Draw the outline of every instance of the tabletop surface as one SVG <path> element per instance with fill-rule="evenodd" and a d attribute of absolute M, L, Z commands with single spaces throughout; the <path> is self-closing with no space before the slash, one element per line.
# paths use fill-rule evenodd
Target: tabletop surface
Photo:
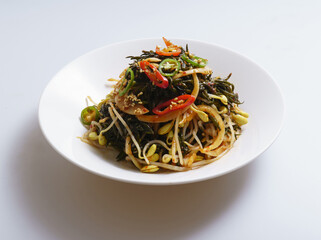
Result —
<path fill-rule="evenodd" d="M 35 240 L 68 239 L 222 239 L 226 240 L 241 239 L 289 239 L 293 240 L 310 239 L 321 239 L 320 219 L 321 215 L 321 187 L 320 126 L 321 113 L 318 108 L 320 95 L 321 15 L 321 1 L 202 1 L 166 1 L 156 2 L 139 0 L 133 1 L 0 1 L 0 91 L 2 115 L 1 119 L 0 186 L 0 239 L 31 239 Z M 285 97 L 286 115 L 284 127 L 279 137 L 269 149 L 250 164 L 230 174 L 203 182 L 174 186 L 145 186 L 117 182 L 94 175 L 69 163 L 51 148 L 41 133 L 37 118 L 38 104 L 42 92 L 54 74 L 70 61 L 91 50 L 108 44 L 131 39 L 157 37 L 163 36 L 193 39 L 211 42 L 228 47 L 250 57 L 270 72 L 280 86 Z"/>

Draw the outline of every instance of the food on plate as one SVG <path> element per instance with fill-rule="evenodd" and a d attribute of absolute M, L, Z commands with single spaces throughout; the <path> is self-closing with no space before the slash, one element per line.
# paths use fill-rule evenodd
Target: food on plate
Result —
<path fill-rule="evenodd" d="M 132 61 L 121 73 L 113 90 L 100 103 L 89 106 L 81 111 L 81 121 L 88 129 L 80 139 L 88 144 L 101 148 L 111 147 L 119 151 L 117 159 L 130 161 L 141 171 L 147 173 L 157 172 L 161 169 L 166 169 L 174 171 L 185 171 L 197 168 L 217 160 L 230 150 L 241 132 L 241 126 L 247 123 L 249 115 L 239 107 L 241 103 L 232 83 L 229 81 L 231 74 L 225 77 L 212 76 L 213 71 L 208 65 L 208 60 L 189 51 L 188 44 L 185 48 L 176 45 L 163 37 L 166 47 L 156 46 L 155 51 L 142 51 L 141 56 L 128 56 Z"/>

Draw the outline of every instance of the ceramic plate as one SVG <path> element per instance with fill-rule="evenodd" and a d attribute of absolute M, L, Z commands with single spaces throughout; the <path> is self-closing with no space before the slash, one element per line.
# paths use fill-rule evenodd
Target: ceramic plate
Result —
<path fill-rule="evenodd" d="M 88 53 L 78 58 L 69 64 L 54 76 L 43 92 L 39 107 L 39 120 L 42 131 L 48 141 L 57 152 L 76 165 L 93 173 L 115 180 L 143 184 L 166 185 L 188 183 L 214 178 L 237 169 L 249 163 L 262 153 L 271 145 L 278 135 L 282 126 L 284 115 L 284 102 L 280 89 L 269 73 L 250 59 L 229 49 L 213 44 L 193 40 L 177 39 L 171 39 L 175 44 L 183 46 L 187 43 L 191 52 L 208 60 L 208 66 L 214 70 L 213 76 L 227 76 L 229 72 L 233 74 L 230 80 L 239 94 L 240 100 L 244 102 L 240 107 L 250 114 L 249 122 L 243 129 L 243 133 L 236 142 L 231 151 L 218 161 L 195 170 L 184 172 L 170 172 L 151 174 L 141 173 L 131 163 L 124 161 L 116 161 L 115 157 L 117 154 L 114 150 L 102 151 L 94 148 L 80 141 L 77 137 L 81 136 L 86 130 L 79 121 L 80 112 L 86 106 L 85 98 L 90 95 L 94 101 L 98 102 L 106 96 L 111 90 L 111 84 L 105 81 L 109 78 L 118 78 L 119 74 L 127 65 L 129 61 L 126 57 L 130 55 L 140 55 L 142 50 L 154 50 L 156 45 L 163 44 L 161 39 L 146 39 L 123 42 L 106 46 Z"/>

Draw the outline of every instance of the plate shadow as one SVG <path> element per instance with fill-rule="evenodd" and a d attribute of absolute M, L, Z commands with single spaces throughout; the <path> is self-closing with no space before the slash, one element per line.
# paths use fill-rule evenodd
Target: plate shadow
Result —
<path fill-rule="evenodd" d="M 207 226 L 207 223 L 217 222 L 224 214 L 238 199 L 242 195 L 242 191 L 253 175 L 255 164 L 250 164 L 232 173 L 218 178 L 197 183 L 173 186 L 146 186 L 117 182 L 97 176 L 75 166 L 63 158 L 51 148 L 42 134 L 35 116 L 28 124 L 29 128 L 20 133 L 21 143 L 12 157 L 13 161 L 9 167 L 11 179 L 15 185 L 15 194 L 30 220 L 35 222 L 39 227 L 58 239 L 73 239 L 77 240 L 88 239 L 183 239 Z"/>

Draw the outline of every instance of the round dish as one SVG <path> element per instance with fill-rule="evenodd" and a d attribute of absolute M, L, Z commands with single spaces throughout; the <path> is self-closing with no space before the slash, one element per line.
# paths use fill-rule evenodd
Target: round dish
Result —
<path fill-rule="evenodd" d="M 208 64 L 214 71 L 212 76 L 225 76 L 232 72 L 231 81 L 235 86 L 243 103 L 241 108 L 250 114 L 249 123 L 243 127 L 243 132 L 230 151 L 222 158 L 215 162 L 197 169 L 185 172 L 170 172 L 151 174 L 141 173 L 130 163 L 123 161 L 119 162 L 115 161 L 116 152 L 112 150 L 108 151 L 102 151 L 80 141 L 77 137 L 81 136 L 85 130 L 79 119 L 79 114 L 85 106 L 85 98 L 90 95 L 97 103 L 111 91 L 113 83 L 108 83 L 105 79 L 116 78 L 129 61 L 126 57 L 130 55 L 140 55 L 141 51 L 153 49 L 161 43 L 161 39 L 141 39 L 113 44 L 90 52 L 76 59 L 57 73 L 47 86 L 42 95 L 39 106 L 39 122 L 44 135 L 48 141 L 57 152 L 76 165 L 96 174 L 116 180 L 140 184 L 161 185 L 180 184 L 200 181 L 220 176 L 235 170 L 249 163 L 262 153 L 271 145 L 278 135 L 281 129 L 284 117 L 284 101 L 279 87 L 270 75 L 261 67 L 248 58 L 233 51 L 217 45 L 193 40 L 179 39 L 171 39 L 175 44 L 184 46 L 187 42 L 194 53 L 208 59 Z"/>

